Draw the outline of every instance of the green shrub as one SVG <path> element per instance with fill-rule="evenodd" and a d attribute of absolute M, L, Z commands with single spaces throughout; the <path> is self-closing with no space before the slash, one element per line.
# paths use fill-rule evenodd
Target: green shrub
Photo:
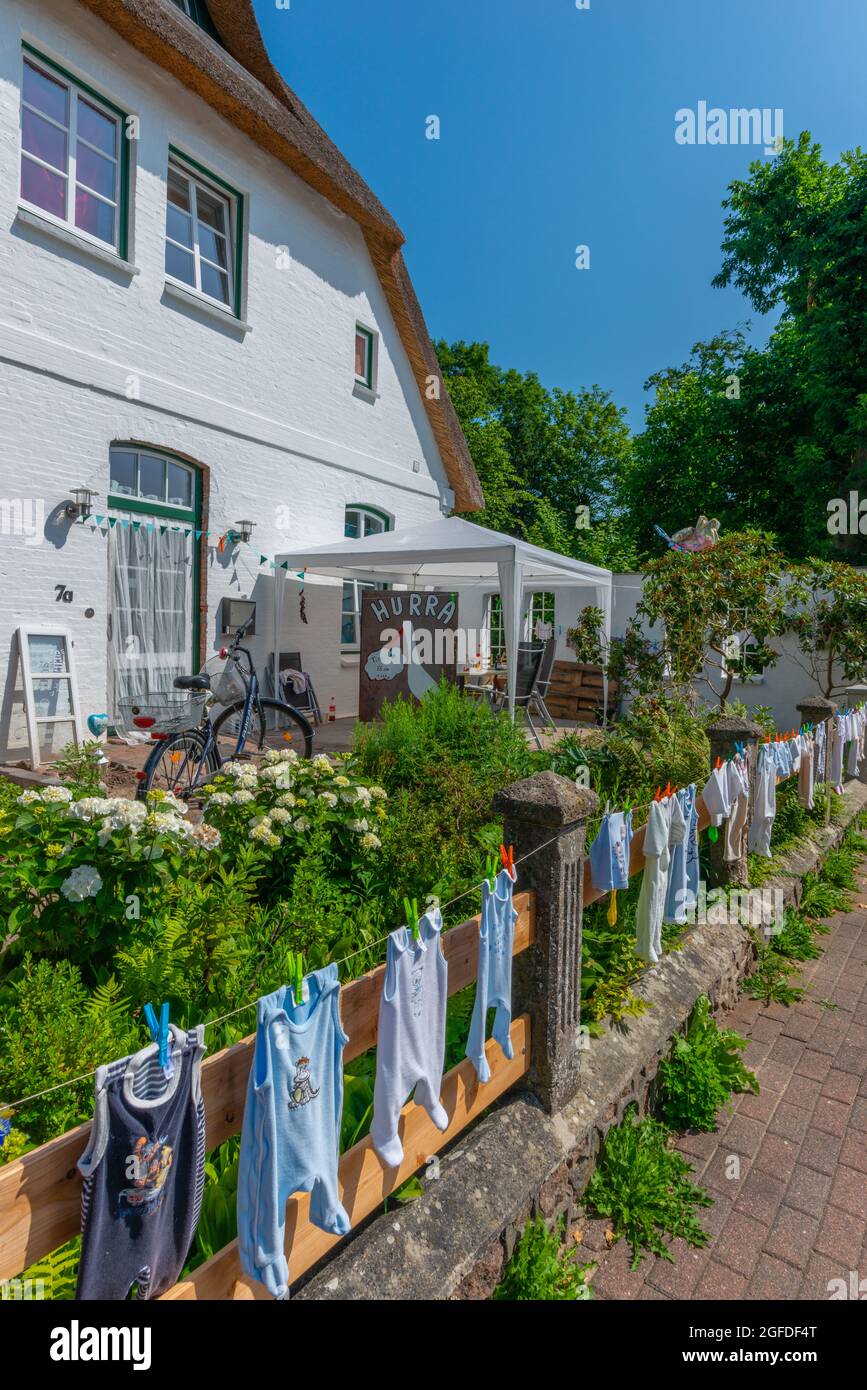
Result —
<path fill-rule="evenodd" d="M 674 1038 L 670 1057 L 661 1063 L 659 1071 L 660 1098 L 663 1118 L 670 1127 L 677 1130 L 692 1128 L 709 1131 L 716 1129 L 716 1113 L 729 1099 L 732 1093 L 749 1089 L 758 1095 L 759 1087 L 755 1075 L 746 1069 L 739 1054 L 747 1047 L 747 1041 L 731 1030 L 721 1030 L 710 1016 L 707 996 L 700 996 L 692 1011 L 686 1036 Z"/>
<path fill-rule="evenodd" d="M 492 1299 L 499 1301 L 590 1301 L 593 1297 L 592 1287 L 587 1282 L 587 1273 L 595 1267 L 595 1263 L 581 1265 L 576 1262 L 573 1254 L 562 1250 L 564 1222 L 562 1218 L 555 1232 L 550 1232 L 541 1216 L 537 1215 L 525 1228 L 504 1271 L 502 1279 L 493 1292 Z"/>
<path fill-rule="evenodd" d="M 39 960 L 27 956 L 16 979 L 4 986 L 0 1027 L 0 1106 L 94 1070 L 100 1064 L 122 1056 L 143 1045 L 145 1039 L 131 1018 L 127 1001 L 120 997 L 120 989 L 113 978 L 91 992 L 84 986 L 79 969 L 70 962 Z M 33 1144 L 42 1143 L 90 1117 L 93 1103 L 93 1078 L 62 1088 L 34 1101 L 16 1113 L 16 1126 L 24 1130 Z"/>
<path fill-rule="evenodd" d="M 632 1248 L 632 1270 L 638 1267 L 645 1253 L 652 1252 L 673 1263 L 673 1258 L 662 1237 L 681 1238 L 692 1246 L 703 1247 L 710 1237 L 697 1221 L 696 1208 L 712 1205 L 714 1199 L 688 1179 L 692 1166 L 670 1147 L 672 1136 L 663 1124 L 650 1117 L 638 1122 L 633 1108 L 620 1126 L 608 1132 L 600 1160 L 590 1180 L 586 1194 L 587 1204 L 594 1214 L 610 1218 L 616 1237 L 626 1237 Z"/>

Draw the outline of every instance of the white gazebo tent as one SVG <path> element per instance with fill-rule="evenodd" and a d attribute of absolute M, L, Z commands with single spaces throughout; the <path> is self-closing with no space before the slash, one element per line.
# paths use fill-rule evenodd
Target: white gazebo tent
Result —
<path fill-rule="evenodd" d="M 590 587 L 596 591 L 596 605 L 602 610 L 605 645 L 610 642 L 612 599 L 612 572 L 544 549 L 455 517 L 423 522 L 403 529 L 285 552 L 276 557 L 275 660 L 276 664 L 280 615 L 281 576 L 288 571 L 306 571 L 321 575 L 402 585 L 411 590 L 487 588 L 498 585 L 502 606 L 507 658 L 507 688 L 510 711 L 513 715 L 523 590 L 545 580 L 549 585 Z M 604 692 L 604 705 L 607 712 L 607 680 Z"/>

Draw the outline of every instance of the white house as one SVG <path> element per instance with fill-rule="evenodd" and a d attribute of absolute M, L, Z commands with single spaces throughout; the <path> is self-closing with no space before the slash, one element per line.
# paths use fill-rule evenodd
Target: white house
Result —
<path fill-rule="evenodd" d="M 22 674 L 15 634 L 20 627 L 45 629 L 28 654 L 38 712 L 56 718 L 39 726 L 47 755 L 70 740 L 66 682 L 51 681 L 55 632 L 66 631 L 77 673 L 81 713 L 118 715 L 131 700 L 171 689 L 174 675 L 195 670 L 223 643 L 233 598 L 256 601 L 254 650 L 263 667 L 273 642 L 271 562 L 280 551 L 479 508 L 482 494 L 403 261 L 401 230 L 271 66 L 249 0 L 2 0 L 0 24 L 0 761 L 27 756 Z M 290 575 L 280 641 L 299 653 L 324 702 L 334 698 L 340 715 L 354 712 L 359 688 L 354 584 L 306 584 L 306 624 L 301 621 L 298 581 Z"/>

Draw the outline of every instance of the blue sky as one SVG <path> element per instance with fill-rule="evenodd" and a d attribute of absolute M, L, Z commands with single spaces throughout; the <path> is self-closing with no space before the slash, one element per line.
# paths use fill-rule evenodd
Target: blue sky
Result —
<path fill-rule="evenodd" d="M 743 144 L 679 145 L 673 136 L 678 108 L 782 108 L 787 137 L 808 128 L 831 158 L 863 141 L 867 123 L 867 6 L 860 0 L 594 0 L 585 11 L 572 0 L 295 0 L 284 10 L 274 0 L 255 0 L 270 54 L 289 83 L 394 215 L 408 239 L 405 254 L 433 337 L 489 341 L 494 362 L 537 373 L 546 385 L 572 388 L 598 383 L 629 411 L 630 424 L 640 429 L 649 373 L 685 359 L 694 341 L 752 318 L 752 338 L 763 342 L 772 324 L 757 318 L 739 294 L 710 288 L 719 264 L 724 190 L 763 151 Z M 575 247 L 590 246 L 590 270 L 575 269 Z M 426 117 L 440 117 L 440 140 L 426 139 Z"/>

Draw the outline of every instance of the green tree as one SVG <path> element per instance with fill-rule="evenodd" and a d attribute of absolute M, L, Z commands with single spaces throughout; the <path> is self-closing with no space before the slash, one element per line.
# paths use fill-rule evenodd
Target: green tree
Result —
<path fill-rule="evenodd" d="M 631 451 L 631 436 L 622 411 L 598 385 L 575 392 L 544 388 L 536 374 L 502 369 L 491 363 L 487 343 L 436 343 L 442 370 L 482 483 L 486 504 L 484 512 L 472 514 L 471 519 L 570 555 L 593 549 L 593 563 L 608 564 L 607 554 L 617 555 L 617 545 L 627 545 L 616 524 L 618 483 Z M 588 508 L 590 529 L 576 531 L 577 508 Z"/>
<path fill-rule="evenodd" d="M 796 601 L 790 613 L 792 629 L 797 637 L 801 651 L 807 659 L 808 669 L 827 697 L 847 683 L 863 680 L 867 671 L 867 575 L 842 562 L 814 560 L 802 568 L 802 581 L 794 596 Z"/>

